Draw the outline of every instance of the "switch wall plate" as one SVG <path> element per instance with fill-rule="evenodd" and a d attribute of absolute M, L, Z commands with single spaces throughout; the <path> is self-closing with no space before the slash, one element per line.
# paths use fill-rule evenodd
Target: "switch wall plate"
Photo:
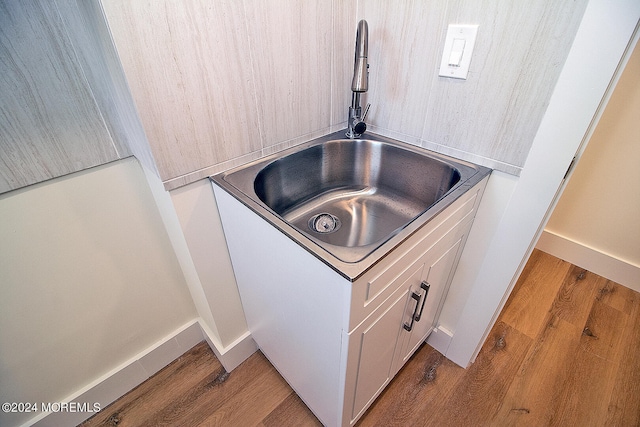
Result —
<path fill-rule="evenodd" d="M 467 77 L 478 28 L 478 25 L 456 25 L 450 24 L 448 28 L 439 72 L 439 76 L 460 79 L 466 79 Z"/>

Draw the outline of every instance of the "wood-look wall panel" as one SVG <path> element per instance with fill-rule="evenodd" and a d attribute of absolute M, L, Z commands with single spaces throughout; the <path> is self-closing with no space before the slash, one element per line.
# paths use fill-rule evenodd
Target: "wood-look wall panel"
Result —
<path fill-rule="evenodd" d="M 362 101 L 373 104 L 367 122 L 374 131 L 515 174 L 521 170 L 588 0 L 565 2 L 538 0 L 525 3 L 502 0 L 409 0 L 398 3 L 376 0 L 318 2 L 285 0 L 200 3 L 194 0 L 175 2 L 165 0 L 145 3 L 120 0 L 102 0 L 132 91 L 163 180 L 171 188 L 200 179 L 227 166 L 255 158 L 303 141 L 307 137 L 345 126 L 353 66 L 356 20 L 363 18 L 369 21 L 370 86 Z M 480 28 L 468 80 L 458 80 L 437 76 L 448 23 L 478 24 Z"/>
<path fill-rule="evenodd" d="M 109 47 L 110 35 L 102 17 L 99 3 L 94 0 L 55 0 L 61 18 L 67 31 L 69 42 L 73 47 L 78 65 L 91 90 L 91 95 L 104 120 L 104 125 L 108 130 L 110 136 L 119 135 L 111 140 L 117 152 L 129 155 L 129 150 L 125 142 L 125 133 L 120 131 L 119 127 L 113 125 L 112 112 L 117 109 L 111 107 L 117 95 L 115 91 L 116 87 L 112 82 L 106 63 L 114 58 L 107 58 L 105 47 Z"/>
<path fill-rule="evenodd" d="M 332 41 L 332 2 L 285 0 L 274 2 L 258 0 L 245 0 L 247 27 L 250 43 L 250 54 L 256 87 L 257 111 L 263 133 L 263 145 L 268 146 L 329 127 L 331 107 Z"/>
<path fill-rule="evenodd" d="M 113 143 L 121 157 L 133 155 L 150 170 L 158 174 L 143 128 L 136 110 L 120 60 L 112 41 L 110 31 L 103 13 L 100 0 L 56 0 L 60 14 L 69 32 L 70 39 L 74 46 L 78 61 L 89 84 Z"/>
<path fill-rule="evenodd" d="M 377 0 L 359 1 L 359 13 L 367 17 L 372 33 L 370 51 L 372 76 L 369 97 L 372 107 L 371 123 L 388 133 L 408 136 L 430 149 L 446 148 L 475 157 L 490 159 L 518 168 L 522 167 L 586 6 L 587 1 L 563 2 L 540 0 L 527 3 L 497 0 L 408 1 L 399 5 Z M 479 30 L 467 80 L 438 77 L 438 70 L 448 24 L 479 24 Z"/>
<path fill-rule="evenodd" d="M 369 44 L 370 86 L 366 99 L 371 103 L 370 122 L 378 127 L 417 137 L 421 136 L 425 118 L 429 112 L 431 89 L 439 60 L 444 35 L 441 30 L 445 24 L 445 19 L 448 2 L 444 0 L 438 0 L 427 2 L 412 1 L 404 2 L 391 2 L 383 0 L 369 0 L 362 3 L 361 15 L 369 22 L 370 40 Z"/>
<path fill-rule="evenodd" d="M 258 117 L 256 113 L 255 87 L 251 71 L 246 19 L 242 2 L 234 1 L 201 2 L 196 0 L 180 1 L 131 2 L 127 0 L 105 0 L 103 4 L 115 42 L 162 178 L 166 180 L 261 149 Z"/>
<path fill-rule="evenodd" d="M 75 50 L 55 2 L 43 1 L 0 1 L 0 99 L 0 193 L 118 159 L 121 154 L 113 144 L 83 71 L 77 59 Z"/>
<path fill-rule="evenodd" d="M 332 14 L 333 21 L 332 26 L 333 41 L 332 52 L 331 109 L 331 125 L 335 126 L 346 122 L 348 115 L 348 108 L 351 103 L 351 86 L 354 64 L 354 49 L 357 25 L 356 12 L 356 0 L 333 0 L 332 5 L 333 9 Z"/>
<path fill-rule="evenodd" d="M 477 72 L 478 87 L 474 89 L 475 97 L 467 114 L 475 119 L 464 138 L 452 128 L 450 133 L 456 147 L 507 163 L 522 167 L 550 98 L 586 7 L 588 1 L 564 2 L 541 0 L 525 3 L 490 0 L 480 2 L 469 0 L 460 0 L 455 17 L 464 23 L 476 18 L 479 22 L 487 22 L 481 28 L 490 31 L 489 38 L 485 38 L 473 60 L 486 58 Z M 455 110 L 455 105 L 449 104 L 447 111 Z M 478 142 L 474 141 L 473 135 L 481 135 Z M 479 3 L 483 3 L 478 10 L 472 9 Z"/>

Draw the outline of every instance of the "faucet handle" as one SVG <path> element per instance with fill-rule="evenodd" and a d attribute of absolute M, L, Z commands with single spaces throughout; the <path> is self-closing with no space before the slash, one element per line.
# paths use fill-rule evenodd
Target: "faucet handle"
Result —
<path fill-rule="evenodd" d="M 364 112 L 361 118 L 362 121 L 364 121 L 369 111 L 371 105 L 372 104 L 368 103 L 367 104 L 365 107 Z"/>

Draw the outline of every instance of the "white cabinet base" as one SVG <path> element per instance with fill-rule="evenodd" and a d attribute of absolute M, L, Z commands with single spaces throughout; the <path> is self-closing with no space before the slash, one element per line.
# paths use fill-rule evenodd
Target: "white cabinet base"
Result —
<path fill-rule="evenodd" d="M 354 282 L 349 281 L 216 185 L 213 185 L 249 329 L 261 350 L 323 424 L 328 426 L 353 425 L 432 330 L 435 324 L 485 185 L 486 178 L 425 225 Z M 427 299 L 422 282 L 429 283 Z M 420 313 L 420 321 L 410 319 Z"/>

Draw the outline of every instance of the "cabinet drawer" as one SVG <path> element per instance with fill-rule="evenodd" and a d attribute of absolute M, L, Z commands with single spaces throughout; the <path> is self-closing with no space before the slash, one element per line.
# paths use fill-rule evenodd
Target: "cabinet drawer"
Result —
<path fill-rule="evenodd" d="M 352 295 L 349 325 L 351 331 L 396 290 L 398 285 L 402 283 L 403 276 L 409 275 L 414 269 L 414 264 L 421 261 L 422 257 L 429 249 L 446 235 L 471 221 L 475 215 L 477 196 L 483 187 L 479 186 L 456 201 L 443 212 L 419 230 L 406 241 L 401 250 L 394 250 L 369 271 L 352 284 Z"/>

